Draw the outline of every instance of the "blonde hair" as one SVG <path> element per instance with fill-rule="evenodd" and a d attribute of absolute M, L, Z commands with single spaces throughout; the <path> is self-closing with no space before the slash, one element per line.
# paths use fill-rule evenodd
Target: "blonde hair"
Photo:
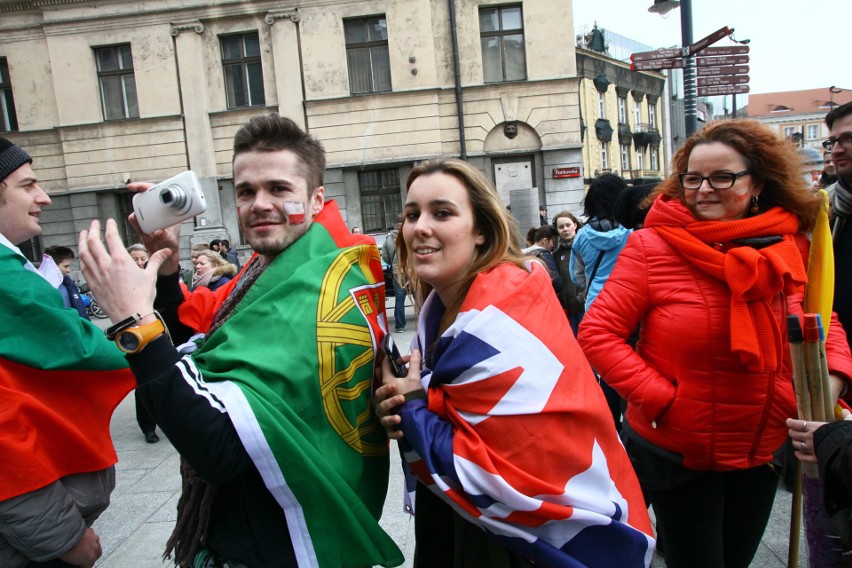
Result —
<path fill-rule="evenodd" d="M 472 207 L 475 231 L 483 235 L 484 243 L 476 247 L 475 254 L 462 280 L 461 292 L 453 305 L 447 306 L 439 328 L 442 332 L 452 323 L 475 277 L 481 272 L 486 271 L 503 262 L 510 262 L 524 269 L 527 258 L 520 250 L 521 234 L 516 223 L 497 194 L 493 186 L 478 169 L 466 162 L 456 159 L 424 161 L 417 165 L 408 176 L 406 186 L 408 190 L 417 178 L 440 173 L 457 178 L 465 188 Z M 397 247 L 401 269 L 407 276 L 417 301 L 421 303 L 432 289 L 430 285 L 419 280 L 414 271 L 403 237 L 402 229 L 397 236 Z M 407 220 L 403 219 L 403 228 Z"/>

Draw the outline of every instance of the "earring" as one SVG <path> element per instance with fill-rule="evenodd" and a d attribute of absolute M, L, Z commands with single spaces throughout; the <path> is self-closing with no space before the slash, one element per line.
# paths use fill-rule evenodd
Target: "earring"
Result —
<path fill-rule="evenodd" d="M 752 203 L 750 209 L 750 213 L 755 214 L 759 212 L 758 200 L 758 196 L 753 194 L 752 199 Z"/>

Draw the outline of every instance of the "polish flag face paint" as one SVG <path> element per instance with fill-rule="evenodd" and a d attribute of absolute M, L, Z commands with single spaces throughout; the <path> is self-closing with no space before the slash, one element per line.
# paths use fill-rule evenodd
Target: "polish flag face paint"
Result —
<path fill-rule="evenodd" d="M 748 214 L 753 197 L 759 195 L 761 189 L 753 187 L 753 178 L 750 173 L 737 178 L 733 186 L 727 189 L 719 190 L 712 189 L 706 179 L 698 190 L 685 190 L 683 194 L 684 202 L 697 218 L 701 220 L 726 221 L 741 219 Z M 696 145 L 690 154 L 687 171 L 707 177 L 717 173 L 737 173 L 748 169 L 745 157 L 732 147 L 719 142 Z"/>

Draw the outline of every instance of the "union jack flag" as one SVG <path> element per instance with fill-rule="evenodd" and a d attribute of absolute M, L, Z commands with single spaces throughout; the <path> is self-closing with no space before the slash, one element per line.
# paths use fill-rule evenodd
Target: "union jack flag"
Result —
<path fill-rule="evenodd" d="M 489 532 L 506 546 L 543 567 L 649 567 L 654 550 L 653 533 L 638 481 L 613 425 L 605 400 L 562 312 L 545 270 L 533 262 L 529 272 L 505 263 L 476 277 L 453 324 L 437 338 L 436 331 L 444 309 L 434 292 L 423 305 L 415 346 L 425 355 L 421 376 L 429 401 L 412 400 L 401 409 L 403 436 L 400 446 L 411 473 L 453 507 L 464 518 Z"/>

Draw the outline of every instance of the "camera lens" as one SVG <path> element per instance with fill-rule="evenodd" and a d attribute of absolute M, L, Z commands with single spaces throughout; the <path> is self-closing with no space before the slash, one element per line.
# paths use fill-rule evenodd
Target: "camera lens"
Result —
<path fill-rule="evenodd" d="M 187 196 L 187 192 L 185 188 L 178 184 L 173 184 L 161 190 L 160 195 L 161 202 L 167 207 L 174 209 L 176 214 L 180 214 L 188 210 L 191 205 L 191 203 Z"/>

